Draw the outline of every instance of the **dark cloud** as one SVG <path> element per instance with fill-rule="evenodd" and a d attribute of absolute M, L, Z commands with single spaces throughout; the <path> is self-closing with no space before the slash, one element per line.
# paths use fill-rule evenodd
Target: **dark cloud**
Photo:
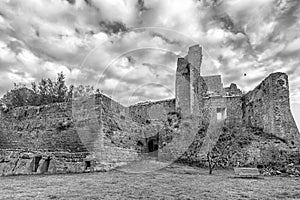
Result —
<path fill-rule="evenodd" d="M 108 34 L 115 34 L 124 32 L 128 31 L 128 29 L 124 23 L 116 21 L 112 22 L 106 21 L 101 21 L 99 22 L 100 30 Z"/>
<path fill-rule="evenodd" d="M 138 0 L 137 3 L 137 7 L 139 12 L 147 11 L 148 9 L 145 5 L 145 1 L 143 0 Z"/>
<path fill-rule="evenodd" d="M 74 5 L 76 2 L 76 0 L 65 0 L 67 1 L 72 5 Z"/>
<path fill-rule="evenodd" d="M 87 5 L 92 7 L 92 0 L 84 0 Z"/>
<path fill-rule="evenodd" d="M 176 40 L 174 39 L 175 40 L 170 39 L 166 36 L 160 33 L 154 32 L 150 32 L 151 36 L 154 37 L 158 37 L 160 38 L 167 43 L 170 44 L 180 45 L 182 43 L 178 40 Z"/>

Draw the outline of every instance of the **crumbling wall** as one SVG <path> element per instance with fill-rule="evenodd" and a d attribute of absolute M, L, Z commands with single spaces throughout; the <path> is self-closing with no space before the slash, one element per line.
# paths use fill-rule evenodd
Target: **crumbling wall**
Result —
<path fill-rule="evenodd" d="M 175 88 L 176 109 L 176 110 L 182 113 L 182 116 L 189 116 L 191 113 L 191 87 L 190 89 L 191 83 L 191 77 L 190 68 L 189 64 L 187 60 L 183 58 L 178 58 L 177 65 L 176 77 Z"/>
<path fill-rule="evenodd" d="M 77 152 L 87 151 L 79 138 L 73 125 L 71 113 L 71 104 L 67 103 L 62 103 L 60 104 L 54 104 L 36 107 L 32 106 L 28 107 L 20 107 L 12 109 L 7 112 L 0 112 L 0 149 L 20 149 L 54 151 Z"/>
<path fill-rule="evenodd" d="M 247 93 L 243 98 L 243 121 L 247 126 L 254 127 L 262 128 L 264 132 L 270 133 L 276 136 L 285 140 L 293 146 L 299 146 L 300 142 L 300 136 L 296 125 L 290 109 L 288 76 L 283 73 L 273 73 L 264 80 L 253 90 Z"/>
<path fill-rule="evenodd" d="M 139 149 L 139 146 L 137 145 L 138 141 L 143 140 L 144 136 L 143 133 L 142 128 L 138 122 L 133 120 L 132 113 L 128 107 L 125 107 L 104 95 L 100 95 L 96 97 L 96 105 L 99 105 L 100 107 L 97 111 L 99 116 L 101 114 L 102 132 L 104 139 L 104 146 L 113 146 L 120 147 L 128 149 Z M 101 111 L 103 113 L 98 113 Z"/>
<path fill-rule="evenodd" d="M 180 113 L 183 118 L 193 117 L 198 119 L 202 116 L 201 109 L 204 105 L 202 98 L 203 94 L 207 92 L 207 89 L 203 90 L 205 88 L 204 85 L 206 86 L 203 79 L 200 75 L 201 66 L 202 60 L 202 49 L 199 45 L 195 45 L 190 47 L 187 55 L 183 58 L 178 58 L 177 64 L 176 77 L 175 87 L 176 111 Z"/>
<path fill-rule="evenodd" d="M 224 95 L 224 93 L 223 84 L 221 79 L 221 75 L 215 75 L 213 76 L 203 76 L 203 78 L 208 88 L 208 94 L 215 95 Z"/>
<path fill-rule="evenodd" d="M 226 116 L 227 116 L 225 120 L 225 126 L 230 127 L 241 127 L 242 125 L 242 120 L 243 114 L 242 107 L 243 103 L 242 98 L 241 96 L 227 96 L 229 97 L 225 97 L 226 111 Z"/>
<path fill-rule="evenodd" d="M 166 120 L 169 113 L 175 112 L 175 99 L 169 99 L 167 100 L 163 100 L 159 101 L 142 103 L 134 105 L 129 107 L 129 114 L 131 119 L 136 122 L 140 124 L 150 124 L 152 120 L 153 121 L 157 121 Z"/>
<path fill-rule="evenodd" d="M 101 156 L 102 160 L 91 160 L 97 166 L 102 166 L 99 168 L 115 167 L 122 163 L 129 162 L 137 158 L 138 141 L 142 134 L 140 126 L 131 120 L 128 109 L 107 97 L 102 94 L 91 99 L 83 99 L 83 101 L 77 102 L 80 107 L 72 110 L 72 103 L 63 103 L 34 107 L 19 107 L 0 114 L 0 150 L 10 153 L 4 155 L 0 161 L 0 174 L 30 174 L 31 172 L 38 173 L 36 170 L 32 170 L 31 157 L 27 159 L 23 160 L 23 154 L 29 153 L 32 157 L 42 157 L 41 162 L 49 158 L 53 161 L 49 163 L 55 163 L 57 167 L 56 171 L 47 170 L 48 173 L 82 172 L 82 166 L 85 166 L 85 161 L 82 159 L 88 155 L 98 154 L 95 158 L 99 158 L 99 152 L 102 152 Z M 16 170 L 15 166 L 19 163 L 22 163 L 22 170 Z M 59 156 L 58 153 L 68 155 L 69 159 Z M 41 170 L 45 169 L 45 164 L 41 164 Z M 77 154 L 84 157 L 77 159 Z"/>
<path fill-rule="evenodd" d="M 148 144 L 152 139 L 155 143 L 162 142 L 162 134 L 163 136 L 165 131 L 164 128 L 165 124 L 168 120 L 169 116 L 175 113 L 175 99 L 170 99 L 166 100 L 160 100 L 160 101 L 140 103 L 135 105 L 130 106 L 129 109 L 130 118 L 139 125 L 139 132 L 142 137 L 137 138 L 137 142 L 141 153 L 148 153 L 149 149 L 148 148 Z"/>
<path fill-rule="evenodd" d="M 202 52 L 202 47 L 198 45 L 194 45 L 194 46 L 189 47 L 188 54 L 185 58 L 193 67 L 194 69 L 195 67 L 195 72 L 196 70 L 199 75 L 200 75 L 201 71 L 202 57 L 203 57 Z"/>
<path fill-rule="evenodd" d="M 112 147 L 103 147 L 100 151 L 91 153 L 87 152 L 76 153 L 62 152 L 50 152 L 36 151 L 14 150 L 0 150 L 0 175 L 17 175 L 24 174 L 22 175 L 35 174 L 45 174 L 68 173 L 77 173 L 99 171 L 108 171 L 115 168 L 119 166 L 125 165 L 129 162 L 139 159 L 136 151 L 122 148 Z"/>
<path fill-rule="evenodd" d="M 225 95 L 228 96 L 240 96 L 242 95 L 242 91 L 239 89 L 235 83 L 231 83 L 229 87 L 224 88 Z"/>

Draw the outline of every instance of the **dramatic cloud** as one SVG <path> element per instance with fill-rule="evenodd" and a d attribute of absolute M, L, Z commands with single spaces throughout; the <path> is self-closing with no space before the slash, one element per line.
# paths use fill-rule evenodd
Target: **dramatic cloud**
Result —
<path fill-rule="evenodd" d="M 6 91 L 16 82 L 21 82 L 26 84 L 44 77 L 54 78 L 57 72 L 63 71 L 67 76 L 68 84 L 81 83 L 95 85 L 108 94 L 126 104 L 148 99 L 171 98 L 174 94 L 174 87 L 176 63 L 177 57 L 186 55 L 188 46 L 198 43 L 204 47 L 204 57 L 201 74 L 222 74 L 225 86 L 235 81 L 244 91 L 250 90 L 269 74 L 276 71 L 286 72 L 290 77 L 291 98 L 293 105 L 300 102 L 300 71 L 298 67 L 300 63 L 299 55 L 300 51 L 300 1 L 296 0 L 156 0 L 53 0 L 46 1 L 21 0 L 0 1 L 0 95 Z"/>

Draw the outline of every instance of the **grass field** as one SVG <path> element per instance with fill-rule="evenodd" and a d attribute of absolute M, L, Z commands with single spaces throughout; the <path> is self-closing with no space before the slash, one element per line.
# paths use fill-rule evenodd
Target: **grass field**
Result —
<path fill-rule="evenodd" d="M 96 173 L 50 175 L 15 176 L 5 177 L 0 177 L 0 199 L 74 199 L 78 200 L 87 199 L 300 199 L 300 178 L 270 177 L 265 177 L 262 179 L 241 179 L 233 178 L 233 173 L 229 170 L 215 170 L 213 175 L 208 175 L 207 170 L 177 165 L 173 166 L 153 172 L 133 174 L 120 171 L 116 171 Z"/>

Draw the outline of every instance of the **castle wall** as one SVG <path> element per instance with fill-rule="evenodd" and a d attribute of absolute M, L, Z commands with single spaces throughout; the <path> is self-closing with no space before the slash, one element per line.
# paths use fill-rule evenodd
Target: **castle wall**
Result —
<path fill-rule="evenodd" d="M 171 113 L 176 111 L 175 106 L 175 99 L 167 99 L 169 100 L 164 100 L 152 102 L 137 104 L 129 107 L 129 114 L 131 119 L 136 122 L 142 124 L 149 124 L 149 122 L 159 120 L 166 120 L 169 112 L 170 113 Z"/>
<path fill-rule="evenodd" d="M 227 118 L 226 118 L 225 122 L 225 126 L 230 127 L 238 127 L 242 126 L 242 119 L 243 115 L 242 106 L 243 101 L 241 96 L 227 96 L 229 97 L 225 97 L 226 111 Z"/>
<path fill-rule="evenodd" d="M 104 147 L 96 154 L 91 154 L 87 152 L 79 152 L 75 153 L 65 152 L 55 151 L 57 152 L 33 151 L 0 149 L 0 175 L 17 175 L 24 174 L 22 175 L 33 174 L 45 174 L 68 173 L 77 173 L 99 171 L 108 171 L 117 167 L 125 164 L 131 161 L 138 160 L 138 156 L 137 152 L 133 150 L 115 147 Z"/>
<path fill-rule="evenodd" d="M 189 47 L 188 54 L 186 57 L 187 61 L 193 66 L 199 75 L 200 75 L 201 71 L 202 57 L 202 47 L 198 45 L 194 45 L 194 46 Z"/>
<path fill-rule="evenodd" d="M 237 85 L 235 83 L 231 83 L 229 87 L 224 88 L 224 89 L 225 96 L 240 96 L 242 95 L 242 91 L 238 88 L 237 89 Z"/>
<path fill-rule="evenodd" d="M 0 175 L 19 174 L 52 173 L 81 172 L 92 169 L 103 170 L 109 169 L 133 160 L 138 159 L 137 148 L 138 150 L 137 142 L 141 137 L 141 129 L 139 125 L 131 120 L 128 109 L 107 97 L 103 95 L 98 95 L 94 100 L 88 99 L 79 102 L 80 108 L 76 108 L 72 115 L 72 103 L 64 103 L 54 104 L 36 107 L 21 107 L 0 113 L 0 148 L 1 152 L 0 161 Z M 45 165 L 55 165 L 55 171 L 52 169 L 36 171 L 32 169 L 33 161 L 36 157 L 41 159 L 37 161 L 37 167 L 45 168 Z M 84 168 L 86 165 L 85 161 L 88 155 L 94 155 L 94 159 L 89 162 L 93 163 L 89 169 Z M 24 158 L 23 154 L 29 154 L 29 157 Z"/>
<path fill-rule="evenodd" d="M 224 95 L 224 91 L 222 82 L 221 77 L 220 75 L 216 75 L 212 76 L 203 76 L 203 78 L 207 86 L 208 90 L 208 94 L 215 95 Z"/>
<path fill-rule="evenodd" d="M 289 142 L 292 145 L 299 145 L 300 136 L 296 125 L 290 109 L 288 76 L 283 73 L 273 73 L 264 80 L 253 90 L 247 93 L 243 98 L 243 122 L 248 126 L 261 128 L 265 132 L 270 133 Z"/>
<path fill-rule="evenodd" d="M 175 87 L 176 111 L 180 113 L 183 118 L 189 117 L 193 117 L 200 118 L 201 116 L 201 107 L 203 107 L 203 103 L 202 98 L 204 93 L 203 88 L 204 82 L 202 77 L 200 77 L 200 73 L 202 60 L 202 49 L 199 45 L 195 45 L 190 47 L 187 55 L 183 58 L 178 58 L 177 66 Z"/>
<path fill-rule="evenodd" d="M 109 146 L 115 146 L 124 148 L 129 149 L 133 148 L 134 149 L 138 149 L 137 142 L 144 140 L 143 129 L 140 124 L 133 120 L 134 118 L 132 115 L 132 113 L 128 107 L 125 107 L 104 95 L 100 95 L 96 97 L 96 105 L 100 105 L 101 109 L 96 111 L 101 116 L 102 128 L 102 133 L 104 137 L 104 145 Z M 99 113 L 102 108 L 102 114 Z"/>
<path fill-rule="evenodd" d="M 176 110 L 182 114 L 182 116 L 189 116 L 191 113 L 191 80 L 190 67 L 188 63 L 188 61 L 183 58 L 179 58 L 177 64 L 177 65 L 175 88 L 176 109 Z"/>
<path fill-rule="evenodd" d="M 21 107 L 13 109 L 4 114 L 3 111 L 0 115 L 0 149 L 23 149 L 36 150 L 38 149 L 48 151 L 82 152 L 86 150 L 80 139 L 76 133 L 76 131 L 72 125 L 71 112 L 71 105 L 64 103 L 62 104 L 55 104 L 36 107 Z"/>
<path fill-rule="evenodd" d="M 223 116 L 225 120 L 224 122 L 226 126 L 231 126 L 229 127 L 236 126 L 241 126 L 242 122 L 242 100 L 241 96 L 224 97 L 220 96 L 214 96 L 210 97 L 204 98 L 204 116 L 205 120 L 204 121 L 206 125 L 210 122 L 217 122 L 217 112 L 220 108 L 219 112 L 224 113 Z"/>

